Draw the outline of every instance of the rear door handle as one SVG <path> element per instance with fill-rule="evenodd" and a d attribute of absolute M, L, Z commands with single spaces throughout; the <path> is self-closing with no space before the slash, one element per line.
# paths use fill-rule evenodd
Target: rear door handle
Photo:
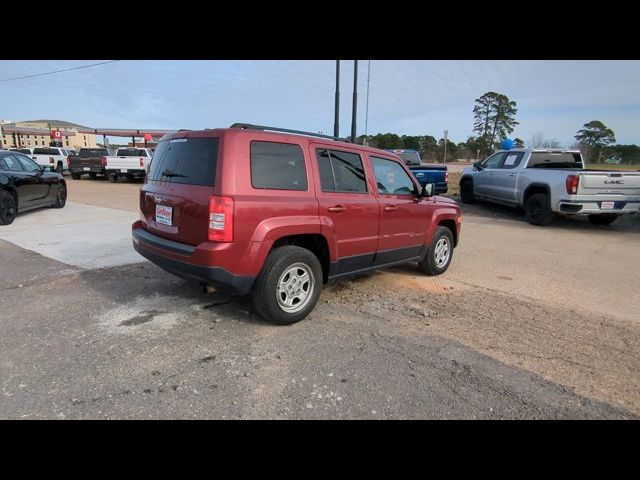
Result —
<path fill-rule="evenodd" d="M 341 205 L 335 205 L 337 206 L 328 207 L 328 211 L 338 213 L 342 212 L 346 210 L 346 207 L 345 207 Z"/>
<path fill-rule="evenodd" d="M 384 211 L 391 212 L 393 212 L 397 210 L 397 207 L 393 205 L 388 205 L 384 207 Z"/>

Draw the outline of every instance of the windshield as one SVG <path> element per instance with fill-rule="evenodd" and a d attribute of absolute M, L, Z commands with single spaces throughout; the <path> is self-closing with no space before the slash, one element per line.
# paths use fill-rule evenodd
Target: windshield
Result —
<path fill-rule="evenodd" d="M 545 168 L 568 169 L 584 169 L 581 154 L 580 153 L 558 152 L 533 152 L 528 163 L 527 168 Z"/>

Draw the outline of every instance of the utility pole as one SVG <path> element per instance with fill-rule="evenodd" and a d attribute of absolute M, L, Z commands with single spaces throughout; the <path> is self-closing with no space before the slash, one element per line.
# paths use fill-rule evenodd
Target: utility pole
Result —
<path fill-rule="evenodd" d="M 358 60 L 354 60 L 354 78 L 353 99 L 352 114 L 351 137 L 351 142 L 354 143 L 356 142 L 356 133 L 357 127 L 356 129 L 357 107 L 357 84 L 358 64 Z"/>
<path fill-rule="evenodd" d="M 366 108 L 365 123 L 365 136 L 364 145 L 367 146 L 368 144 L 368 118 L 369 98 L 369 94 L 370 72 L 370 68 L 371 62 L 369 59 L 368 63 L 367 82 Z"/>
<path fill-rule="evenodd" d="M 335 102 L 335 108 L 334 131 L 334 137 L 339 137 L 339 99 L 340 95 L 339 92 L 340 70 L 340 60 L 336 60 L 336 79 Z"/>

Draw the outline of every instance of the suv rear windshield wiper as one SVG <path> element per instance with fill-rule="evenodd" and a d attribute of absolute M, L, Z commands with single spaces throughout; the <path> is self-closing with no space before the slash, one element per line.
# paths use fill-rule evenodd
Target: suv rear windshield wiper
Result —
<path fill-rule="evenodd" d="M 165 169 L 162 174 L 162 176 L 171 177 L 186 177 L 186 175 L 175 173 L 168 169 Z"/>

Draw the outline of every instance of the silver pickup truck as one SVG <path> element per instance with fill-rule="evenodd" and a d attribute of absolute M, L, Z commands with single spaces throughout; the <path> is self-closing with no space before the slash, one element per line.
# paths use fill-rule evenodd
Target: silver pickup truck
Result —
<path fill-rule="evenodd" d="M 524 208 L 527 219 L 533 225 L 545 225 L 550 223 L 556 213 L 571 215 L 587 215 L 591 223 L 605 225 L 612 223 L 619 215 L 640 213 L 640 172 L 585 170 L 581 152 L 574 150 L 513 149 L 499 151 L 484 160 L 464 169 L 460 181 L 460 195 L 463 202 L 470 203 L 478 199 L 506 205 Z"/>

